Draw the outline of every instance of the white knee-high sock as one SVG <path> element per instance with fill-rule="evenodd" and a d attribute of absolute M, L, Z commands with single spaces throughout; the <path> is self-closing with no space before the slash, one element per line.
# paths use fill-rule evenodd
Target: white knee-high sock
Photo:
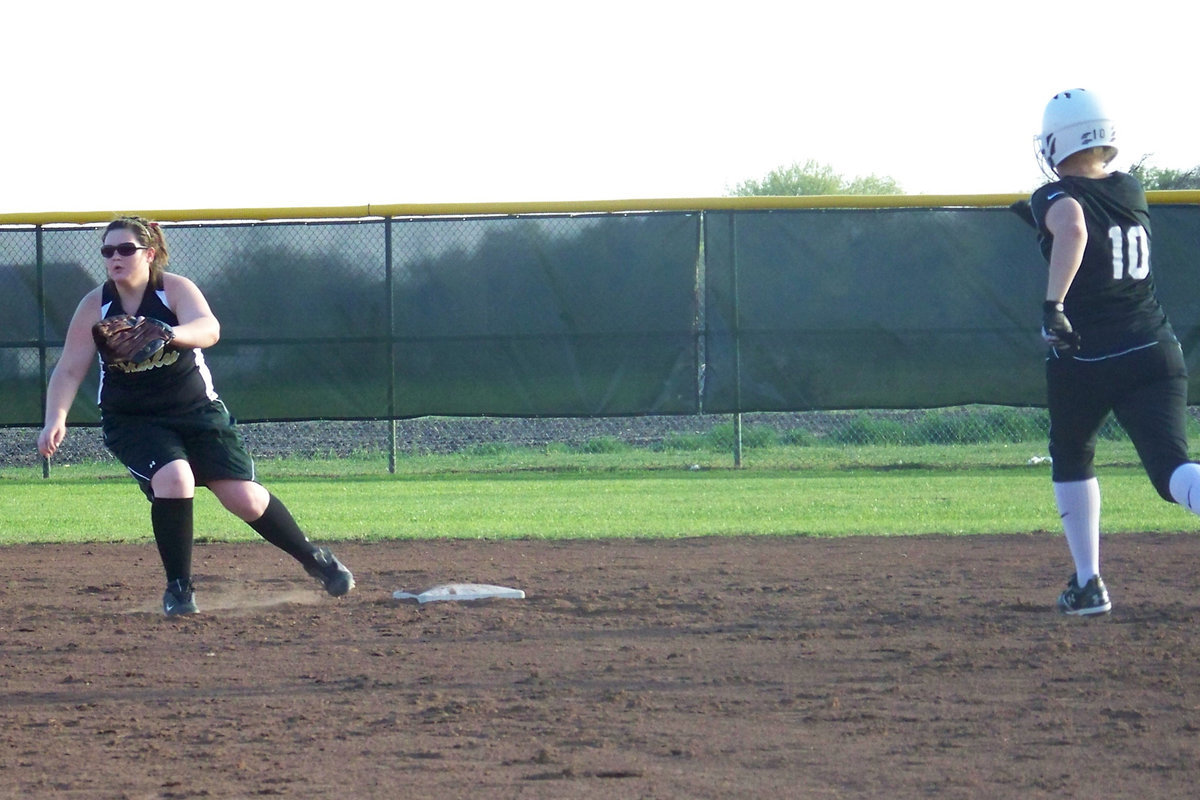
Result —
<path fill-rule="evenodd" d="M 1099 574 L 1100 528 L 1100 517 L 1101 501 L 1098 480 L 1094 477 L 1085 481 L 1057 482 L 1053 484 L 1056 501 L 1069 549 L 1075 563 L 1078 585 L 1083 586 L 1094 576 Z"/>
<path fill-rule="evenodd" d="M 1171 495 L 1177 503 L 1195 514 L 1200 515 L 1200 464 L 1189 462 L 1181 465 L 1172 473 L 1169 482 L 1169 490 Z"/>

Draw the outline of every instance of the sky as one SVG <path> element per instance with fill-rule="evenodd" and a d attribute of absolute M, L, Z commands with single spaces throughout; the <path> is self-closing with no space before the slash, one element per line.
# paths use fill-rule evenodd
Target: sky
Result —
<path fill-rule="evenodd" d="M 3 12 L 0 213 L 355 206 L 401 204 L 701 198 L 728 195 L 738 183 L 811 159 L 846 177 L 893 177 L 905 194 L 988 194 L 1030 191 L 1043 181 L 1033 147 L 1046 102 L 1058 91 L 1081 86 L 1097 93 L 1116 122 L 1121 150 L 1114 167 L 1126 168 L 1144 155 L 1153 167 L 1187 170 L 1200 164 L 1200 107 L 1195 58 L 1200 9 L 1179 0 L 978 3 L 961 0 L 813 3 L 788 0 L 722 2 L 659 0 L 456 2 L 213 0 L 107 4 L 51 1 L 13 4 Z"/>

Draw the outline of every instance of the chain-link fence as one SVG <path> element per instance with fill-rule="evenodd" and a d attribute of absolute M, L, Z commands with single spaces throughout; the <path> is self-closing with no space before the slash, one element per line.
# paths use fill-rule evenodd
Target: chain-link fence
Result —
<path fill-rule="evenodd" d="M 377 460 L 380 466 L 410 457 L 450 454 L 485 455 L 519 451 L 595 454 L 640 449 L 656 453 L 706 452 L 736 462 L 744 455 L 748 463 L 760 462 L 759 453 L 770 448 L 823 448 L 834 452 L 824 460 L 835 464 L 841 451 L 849 461 L 863 447 L 892 448 L 891 459 L 904 460 L 905 449 L 938 446 L 1017 447 L 1017 461 L 1046 456 L 1048 419 L 1044 409 L 975 406 L 928 410 L 874 410 L 723 415 L 681 415 L 587 418 L 426 417 L 401 420 L 304 421 L 242 424 L 239 430 L 256 458 L 341 458 L 366 456 Z M 35 450 L 36 427 L 0 427 L 0 467 L 41 467 L 41 460 Z M 55 459 L 59 465 L 111 459 L 95 427 L 75 427 Z M 1127 443 L 1125 432 L 1111 417 L 1099 432 L 1102 442 Z M 1190 409 L 1189 438 L 1200 442 L 1200 407 Z"/>
<path fill-rule="evenodd" d="M 1045 271 L 1030 234 L 1001 197 L 977 203 L 867 207 L 754 207 L 754 197 L 713 210 L 685 205 L 654 210 L 409 215 L 234 222 L 165 220 L 172 270 L 198 282 L 222 324 L 222 341 L 206 353 L 222 396 L 242 422 L 399 421 L 429 419 L 572 420 L 580 431 L 605 419 L 626 431 L 634 419 L 683 421 L 654 436 L 659 441 L 707 432 L 736 418 L 743 445 L 764 436 L 788 444 L 920 444 L 1045 441 L 1044 387 L 1036 316 Z M 45 386 L 79 297 L 105 278 L 98 248 L 102 222 L 0 225 L 0 427 L 40 424 Z M 1156 206 L 1155 273 L 1190 362 L 1200 339 L 1200 272 L 1190 269 L 1200 218 L 1195 201 Z M 71 423 L 95 424 L 96 375 L 86 381 L 71 412 Z"/>

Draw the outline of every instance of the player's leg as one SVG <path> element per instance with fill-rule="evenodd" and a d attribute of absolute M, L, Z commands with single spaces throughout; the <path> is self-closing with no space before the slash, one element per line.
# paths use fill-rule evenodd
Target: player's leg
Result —
<path fill-rule="evenodd" d="M 180 458 L 166 463 L 154 473 L 150 481 L 151 511 L 152 528 L 166 577 L 168 589 L 164 594 L 164 612 L 169 616 L 196 612 L 192 582 L 192 557 L 194 538 L 194 503 L 195 481 L 188 463 Z"/>
<path fill-rule="evenodd" d="M 195 481 L 178 434 L 160 420 L 147 421 L 120 415 L 106 415 L 103 430 L 105 444 L 127 468 L 151 503 L 151 523 L 156 544 L 164 570 L 167 586 L 163 596 L 163 610 L 169 616 L 196 613 L 191 569 L 194 532 L 193 509 Z"/>
<path fill-rule="evenodd" d="M 1101 498 L 1099 484 L 1094 472 L 1094 456 L 1099 429 L 1109 412 L 1109 402 L 1103 387 L 1103 367 L 1067 359 L 1049 359 L 1047 366 L 1048 405 L 1051 423 L 1049 449 L 1052 459 L 1052 478 L 1056 503 L 1075 570 L 1059 600 L 1059 610 L 1073 614 L 1104 613 L 1111 608 L 1100 574 L 1100 524 Z"/>
<path fill-rule="evenodd" d="M 352 574 L 327 548 L 317 546 L 310 542 L 284 503 L 256 482 L 232 479 L 209 480 L 207 486 L 225 507 L 244 521 L 264 539 L 293 557 L 311 575 L 319 580 L 330 595 L 339 597 L 349 592 L 355 585 Z"/>
<path fill-rule="evenodd" d="M 257 482 L 239 479 L 208 480 L 207 486 L 226 509 L 244 521 L 264 539 L 287 553 L 307 567 L 312 564 L 312 554 L 317 549 L 308 539 L 284 504 Z"/>
<path fill-rule="evenodd" d="M 1194 514 L 1200 515 L 1200 464 L 1190 461 L 1181 464 L 1173 470 L 1168 480 L 1168 490 L 1173 501 L 1186 508 Z"/>
<path fill-rule="evenodd" d="M 1100 524 L 1101 498 L 1098 480 L 1093 477 L 1085 480 L 1073 481 L 1057 481 L 1053 483 L 1056 504 L 1070 552 L 1074 563 L 1077 584 L 1083 586 L 1100 572 Z"/>
<path fill-rule="evenodd" d="M 1137 380 L 1115 405 L 1114 412 L 1136 448 L 1147 474 L 1159 495 L 1166 501 L 1177 503 L 1200 515 L 1200 465 L 1189 460 L 1187 450 L 1187 378 L 1185 362 L 1178 345 L 1164 343 L 1135 355 L 1133 372 Z"/>
<path fill-rule="evenodd" d="M 311 575 L 318 579 L 330 595 L 338 596 L 348 593 L 354 586 L 353 576 L 327 548 L 317 546 L 310 542 L 284 504 L 256 481 L 254 464 L 223 405 L 218 403 L 199 414 L 192 422 L 192 430 L 187 440 L 189 459 L 200 484 L 210 489 L 225 508 L 248 524 L 265 540 L 292 556 Z"/>

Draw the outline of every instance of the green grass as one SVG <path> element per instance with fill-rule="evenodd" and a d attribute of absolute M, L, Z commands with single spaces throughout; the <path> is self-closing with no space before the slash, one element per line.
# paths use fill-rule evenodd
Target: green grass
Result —
<path fill-rule="evenodd" d="M 399 458 L 396 474 L 388 474 L 382 454 L 363 454 L 352 458 L 259 460 L 259 474 L 265 485 L 286 502 L 313 539 L 525 538 L 676 537 L 749 534 L 818 536 L 1059 532 L 1047 466 L 1027 463 L 1042 452 L 1039 443 L 959 445 L 821 447 L 767 443 L 748 452 L 740 469 L 733 469 L 731 455 L 711 449 L 632 449 L 607 440 L 587 448 L 487 448 L 457 455 L 416 455 Z M 48 480 L 34 469 L 0 468 L 0 544 L 27 542 L 135 541 L 149 539 L 148 503 L 115 462 L 56 466 Z M 1102 445 L 1101 479 L 1105 532 L 1195 530 L 1195 517 L 1159 499 L 1142 472 L 1128 443 L 1113 442 Z M 201 490 L 197 503 L 197 535 L 200 540 L 251 541 L 257 537 Z"/>

